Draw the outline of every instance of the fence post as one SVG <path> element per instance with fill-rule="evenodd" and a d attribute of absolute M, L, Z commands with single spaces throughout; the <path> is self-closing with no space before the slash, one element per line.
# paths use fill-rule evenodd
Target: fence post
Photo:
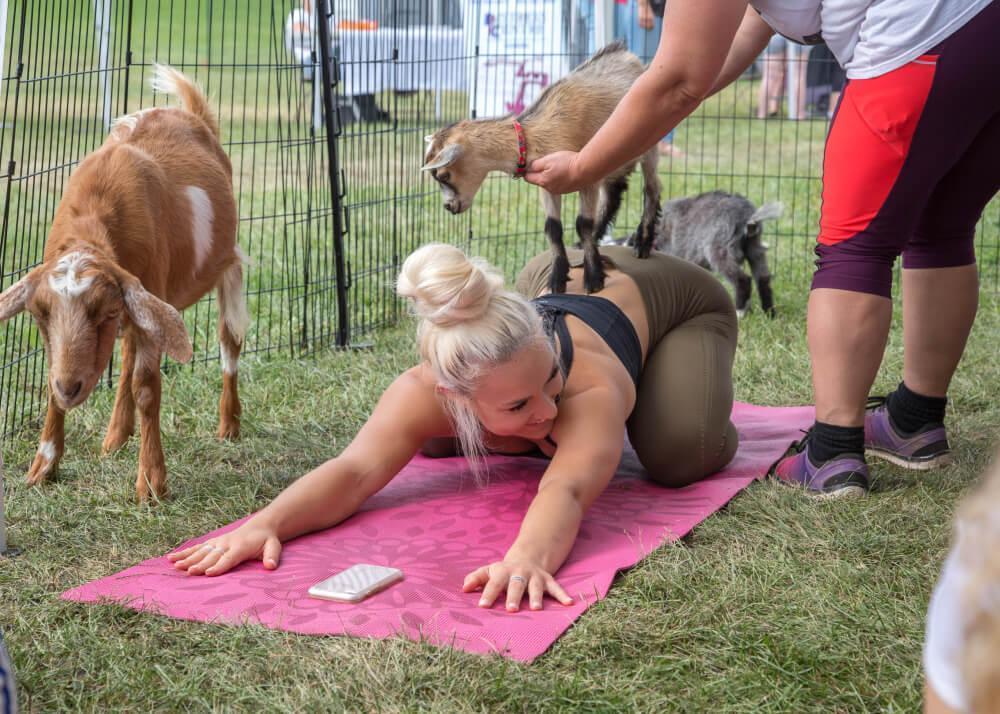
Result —
<path fill-rule="evenodd" d="M 105 131 L 110 129 L 112 118 L 112 89 L 109 74 L 109 57 L 111 14 L 111 5 L 110 0 L 94 0 L 95 28 L 100 38 L 99 47 L 99 81 L 103 97 L 103 109 L 102 113 Z"/>
<path fill-rule="evenodd" d="M 342 198 L 339 175 L 340 171 L 337 142 L 337 129 L 334 112 L 335 106 L 333 92 L 337 78 L 333 76 L 332 49 L 330 33 L 330 13 L 328 0 L 317 0 L 316 6 L 321 66 L 322 98 L 325 117 L 326 139 L 329 181 L 332 203 L 333 231 L 338 319 L 337 346 L 342 347 L 347 345 L 350 333 L 348 319 L 347 290 L 343 236 Z"/>
<path fill-rule="evenodd" d="M 4 473 L 2 452 L 0 455 L 0 556 L 4 555 L 7 551 L 7 546 L 5 524 L 4 489 Z"/>
<path fill-rule="evenodd" d="M 7 0 L 0 0 L 0 80 L 2 80 L 5 72 L 5 48 L 7 17 Z M 4 473 L 2 452 L 0 452 L 0 556 L 6 552 L 5 517 L 3 491 L 4 493 Z M 0 128 L 3 128 L 4 124 L 0 123 Z"/>
<path fill-rule="evenodd" d="M 614 40 L 614 4 L 609 0 L 597 0 L 594 4 L 594 19 L 595 47 L 599 49 L 610 43 Z"/>

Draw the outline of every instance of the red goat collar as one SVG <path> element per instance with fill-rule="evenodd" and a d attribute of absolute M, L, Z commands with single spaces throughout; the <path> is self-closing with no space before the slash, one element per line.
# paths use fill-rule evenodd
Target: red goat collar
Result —
<path fill-rule="evenodd" d="M 527 170 L 526 151 L 526 143 L 524 131 L 522 126 L 518 120 L 514 118 L 513 123 L 514 130 L 517 138 L 518 146 L 518 160 L 517 167 L 513 175 L 513 179 L 523 178 Z"/>

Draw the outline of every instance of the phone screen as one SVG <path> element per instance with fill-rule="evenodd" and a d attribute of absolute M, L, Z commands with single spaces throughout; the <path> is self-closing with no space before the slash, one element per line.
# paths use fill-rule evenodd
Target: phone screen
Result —
<path fill-rule="evenodd" d="M 401 570 L 389 567 L 369 564 L 356 564 L 310 587 L 308 592 L 311 597 L 346 602 L 358 602 L 403 579 L 403 574 Z"/>

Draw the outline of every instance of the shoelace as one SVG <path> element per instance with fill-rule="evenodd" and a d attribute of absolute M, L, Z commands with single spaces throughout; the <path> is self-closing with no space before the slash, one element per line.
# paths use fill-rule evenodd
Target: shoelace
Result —
<path fill-rule="evenodd" d="M 802 453 L 808 445 L 812 435 L 812 427 L 805 429 L 798 430 L 805 435 L 804 436 L 790 445 L 787 453 L 792 452 L 796 454 Z"/>
<path fill-rule="evenodd" d="M 866 410 L 871 409 L 876 409 L 881 407 L 886 404 L 888 399 L 888 395 L 883 396 L 868 396 L 866 403 Z"/>

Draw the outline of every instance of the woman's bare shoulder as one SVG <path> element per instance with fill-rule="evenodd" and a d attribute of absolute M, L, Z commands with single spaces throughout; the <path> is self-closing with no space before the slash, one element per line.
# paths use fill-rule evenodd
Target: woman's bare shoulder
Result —
<path fill-rule="evenodd" d="M 390 413 L 395 422 L 401 418 L 428 433 L 435 435 L 450 428 L 447 414 L 437 393 L 436 383 L 427 365 L 420 364 L 406 370 L 397 377 L 384 392 L 372 416 Z"/>

